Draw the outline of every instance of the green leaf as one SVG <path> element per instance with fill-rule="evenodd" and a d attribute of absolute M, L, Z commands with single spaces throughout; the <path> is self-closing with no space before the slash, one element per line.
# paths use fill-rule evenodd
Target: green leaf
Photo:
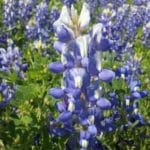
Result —
<path fill-rule="evenodd" d="M 27 85 L 19 85 L 17 88 L 16 95 L 16 99 L 21 100 L 26 100 L 33 99 L 37 97 L 38 97 L 39 93 L 41 93 L 41 86 L 37 84 L 31 84 Z"/>
<path fill-rule="evenodd" d="M 29 116 L 22 116 L 24 117 L 20 118 L 20 120 L 23 124 L 27 126 L 30 122 L 31 124 L 32 118 Z"/>

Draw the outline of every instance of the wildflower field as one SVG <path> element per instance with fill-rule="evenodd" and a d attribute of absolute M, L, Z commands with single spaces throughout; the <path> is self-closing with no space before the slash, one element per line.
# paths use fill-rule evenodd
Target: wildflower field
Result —
<path fill-rule="evenodd" d="M 0 0 L 0 150 L 150 150 L 150 63 L 150 0 Z"/>

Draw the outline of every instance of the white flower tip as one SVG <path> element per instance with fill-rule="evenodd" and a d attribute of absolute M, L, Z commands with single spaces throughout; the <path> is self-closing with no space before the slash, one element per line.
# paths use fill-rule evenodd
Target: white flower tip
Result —
<path fill-rule="evenodd" d="M 97 100 L 100 96 L 100 94 L 98 90 L 97 89 L 94 93 L 94 96 Z"/>
<path fill-rule="evenodd" d="M 130 104 L 130 100 L 128 99 L 126 99 L 126 105 L 129 106 Z"/>
<path fill-rule="evenodd" d="M 75 110 L 75 106 L 73 102 L 69 102 L 68 109 L 68 111 L 73 112 Z"/>
<path fill-rule="evenodd" d="M 67 60 L 65 56 L 63 55 L 61 55 L 61 61 L 63 65 L 67 64 Z"/>
<path fill-rule="evenodd" d="M 81 143 L 81 145 L 83 148 L 87 148 L 89 143 L 88 142 L 87 140 L 83 139 Z"/>
<path fill-rule="evenodd" d="M 59 19 L 55 21 L 53 25 L 55 27 L 62 24 L 70 25 L 71 24 L 71 20 L 70 16 L 69 11 L 66 5 L 65 4 L 62 8 L 62 10 L 59 18 L 57 18 Z"/>
<path fill-rule="evenodd" d="M 79 46 L 80 50 L 80 55 L 81 53 L 82 58 L 85 57 L 87 57 L 88 53 L 88 46 L 90 39 L 91 38 L 87 35 L 83 36 L 78 37 L 76 41 L 78 46 Z"/>
<path fill-rule="evenodd" d="M 83 3 L 82 9 L 79 17 L 78 23 L 81 29 L 82 29 L 86 28 L 89 24 L 90 20 L 90 16 L 89 5 L 87 3 Z"/>
<path fill-rule="evenodd" d="M 92 37 L 97 36 L 96 39 L 98 43 L 100 42 L 102 35 L 102 25 L 103 24 L 99 23 L 95 25 L 94 26 L 92 32 Z"/>
<path fill-rule="evenodd" d="M 136 114 L 138 113 L 138 109 L 136 107 L 134 110 L 135 115 Z"/>
<path fill-rule="evenodd" d="M 71 5 L 71 16 L 73 23 L 76 23 L 78 19 L 78 15 L 77 11 L 74 7 L 74 5 Z"/>
<path fill-rule="evenodd" d="M 90 124 L 94 124 L 95 120 L 95 119 L 94 115 L 90 115 L 88 118 L 88 120 Z"/>
<path fill-rule="evenodd" d="M 75 76 L 75 87 L 81 88 L 82 84 L 82 77 L 81 76 L 77 76 L 76 78 Z"/>

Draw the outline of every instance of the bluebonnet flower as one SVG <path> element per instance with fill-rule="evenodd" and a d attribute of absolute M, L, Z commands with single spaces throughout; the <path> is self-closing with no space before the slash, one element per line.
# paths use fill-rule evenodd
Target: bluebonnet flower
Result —
<path fill-rule="evenodd" d="M 118 58 L 122 58 L 124 52 L 129 50 L 134 44 L 134 43 L 137 39 L 137 35 L 139 31 L 139 27 L 140 28 L 144 25 L 145 27 L 148 22 L 149 18 L 149 7 L 145 7 L 149 4 L 148 2 L 146 6 L 144 5 L 140 5 L 140 6 L 131 4 L 133 5 L 125 4 L 121 5 L 115 9 L 114 6 L 115 5 L 111 3 L 102 8 L 102 12 L 98 21 L 104 25 L 103 34 L 105 37 L 105 39 L 109 40 L 111 44 L 111 51 L 114 51 L 118 53 L 117 59 Z M 148 39 L 146 35 L 144 33 L 142 39 L 143 43 Z M 144 39 L 145 36 L 145 40 Z"/>
<path fill-rule="evenodd" d="M 127 0 L 99 0 L 102 7 L 105 7 L 109 4 L 113 4 L 114 8 L 116 9 L 116 8 L 121 6 L 126 3 L 127 3 Z"/>
<path fill-rule="evenodd" d="M 144 15 L 143 19 L 144 17 L 143 23 L 144 21 L 143 26 L 143 34 L 141 39 L 143 44 L 147 47 L 149 48 L 150 47 L 149 40 L 149 36 L 150 36 L 149 32 L 149 28 L 150 24 L 149 26 L 150 22 L 150 2 L 147 2 L 145 7 L 144 8 L 143 17 Z"/>
<path fill-rule="evenodd" d="M 148 91 L 142 90 L 141 89 L 141 83 L 138 78 L 138 77 L 141 73 L 140 63 L 141 59 L 142 58 L 137 58 L 137 57 L 134 53 L 133 55 L 132 49 L 130 49 L 129 56 L 128 60 L 125 63 L 122 68 L 118 68 L 116 72 L 116 76 L 119 76 L 124 79 L 128 86 L 129 91 L 129 95 L 125 96 L 123 107 L 125 108 L 126 114 L 127 124 L 124 126 L 130 126 L 133 122 L 138 121 L 139 123 L 136 125 L 138 126 L 140 122 L 140 126 L 141 125 L 145 125 L 146 123 L 144 120 L 143 116 L 138 113 L 138 108 L 137 101 L 138 101 L 143 98 L 149 95 Z"/>
<path fill-rule="evenodd" d="M 100 0 L 86 0 L 86 4 L 87 2 L 90 8 L 90 12 L 93 13 L 95 13 L 93 12 L 97 9 L 96 8 L 100 7 Z"/>
<path fill-rule="evenodd" d="M 6 33 L 5 31 L 5 34 L 1 28 L 0 33 L 1 31 L 0 38 L 0 47 L 2 47 L 6 45 L 7 43 L 7 41 L 9 33 Z"/>
<path fill-rule="evenodd" d="M 64 97 L 65 93 L 63 89 L 59 88 L 52 88 L 50 91 L 50 93 L 54 98 L 59 99 Z"/>
<path fill-rule="evenodd" d="M 132 48 L 132 42 L 134 42 L 135 35 L 128 40 L 122 37 L 126 29 L 126 25 L 136 26 L 136 28 L 142 24 L 141 20 L 135 21 L 130 18 L 139 17 L 134 11 L 128 14 L 127 18 L 125 13 L 130 10 L 129 5 L 123 5 L 123 10 L 121 9 L 117 12 L 112 5 L 108 5 L 106 9 L 103 9 L 99 23 L 96 24 L 89 28 L 89 24 L 91 19 L 89 5 L 85 2 L 82 7 L 80 15 L 78 17 L 77 11 L 72 4 L 72 7 L 63 6 L 60 16 L 53 24 L 55 33 L 57 40 L 53 45 L 56 50 L 61 56 L 61 60 L 56 62 L 49 63 L 49 70 L 56 74 L 61 73 L 63 74 L 61 88 L 55 87 L 49 90 L 50 95 L 56 99 L 60 99 L 55 106 L 59 113 L 55 120 L 51 115 L 50 120 L 50 134 L 58 136 L 70 135 L 74 133 L 79 136 L 76 137 L 82 150 L 85 150 L 91 148 L 99 149 L 103 147 L 96 137 L 101 134 L 107 132 L 112 132 L 117 128 L 116 123 L 122 116 L 121 108 L 125 109 L 125 115 L 126 121 L 123 126 L 132 124 L 135 120 L 139 120 L 143 123 L 142 117 L 137 112 L 136 101 L 138 101 L 142 98 L 147 96 L 148 92 L 140 89 L 141 84 L 138 79 L 138 75 L 140 74 L 140 59 L 135 58 Z M 119 52 L 113 47 L 117 43 L 121 41 L 123 59 L 126 54 L 128 58 L 121 60 L 123 61 L 122 65 L 115 70 L 103 67 L 103 63 L 105 60 L 105 54 L 109 53 L 111 57 L 113 52 L 117 56 Z M 119 100 L 119 93 L 115 91 L 111 91 L 104 89 L 104 84 L 111 85 L 114 79 L 119 80 L 121 77 L 126 83 L 127 88 L 129 92 L 125 94 L 121 103 Z M 122 16 L 119 16 L 118 12 L 122 12 Z M 121 24 L 124 29 L 119 28 Z M 127 19 L 130 23 L 126 24 Z M 123 43 L 126 43 L 123 49 Z M 117 29 L 119 30 L 117 34 Z"/>
<path fill-rule="evenodd" d="M 0 87 L 0 108 L 2 108 L 6 106 L 14 96 L 15 90 L 16 89 L 15 85 L 10 86 L 10 84 L 9 86 L 5 80 L 1 80 Z"/>
<path fill-rule="evenodd" d="M 128 19 L 127 19 L 125 24 L 127 32 L 126 31 L 126 35 L 127 37 L 125 38 L 131 37 L 129 38 L 131 39 L 129 40 L 134 41 L 135 37 L 136 36 L 138 27 L 140 27 L 143 23 L 143 13 L 142 15 L 143 9 L 141 7 L 133 6 L 131 6 L 131 8 L 129 12 Z"/>
<path fill-rule="evenodd" d="M 149 48 L 150 48 L 150 22 L 149 22 L 145 25 L 144 25 L 143 29 L 142 42 L 143 44 Z"/>
<path fill-rule="evenodd" d="M 27 69 L 27 64 L 22 62 L 22 55 L 20 49 L 16 46 L 15 45 L 11 39 L 7 39 L 7 47 L 6 49 L 2 48 L 0 48 L 0 72 L 8 74 L 8 75 L 12 73 L 12 72 L 16 73 L 16 74 L 20 79 L 24 78 L 24 71 L 28 70 Z M 0 95 L 1 93 L 0 102 L 0 108 L 1 108 L 7 105 L 12 98 L 14 97 L 17 86 L 16 85 L 12 83 L 12 85 L 11 85 L 9 80 L 9 85 L 7 80 L 1 79 L 0 82 Z"/>
<path fill-rule="evenodd" d="M 5 25 L 9 28 L 11 28 L 16 25 L 17 19 L 17 8 L 16 10 L 17 5 L 17 1 L 11 0 L 4 0 L 3 7 L 3 21 Z"/>
<path fill-rule="evenodd" d="M 26 26 L 26 34 L 27 38 L 34 40 L 34 44 L 35 48 L 44 48 L 46 47 L 45 43 L 49 41 L 50 39 L 51 32 L 53 31 L 52 23 L 59 17 L 59 12 L 58 10 L 54 8 L 50 11 L 48 7 L 48 5 L 46 1 L 42 1 L 39 5 L 37 5 L 35 9 L 35 13 L 33 17 L 31 18 Z"/>
<path fill-rule="evenodd" d="M 127 2 L 127 0 L 87 0 L 85 1 L 89 4 L 91 13 L 95 13 L 94 12 L 97 8 L 101 8 L 101 9 L 105 8 L 109 5 L 112 4 L 115 9 L 116 9 L 124 4 L 128 3 Z"/>
<path fill-rule="evenodd" d="M 133 0 L 133 4 L 138 5 L 147 5 L 145 4 L 149 1 L 147 0 Z"/>
<path fill-rule="evenodd" d="M 47 26 L 49 25 L 49 18 L 48 20 L 49 14 L 48 7 L 46 2 L 41 2 L 40 4 L 36 6 L 35 13 L 36 11 L 34 18 L 31 18 L 26 27 L 27 31 L 26 32 L 27 37 L 30 38 L 37 40 L 45 40 L 49 37 L 48 33 L 49 35 L 49 30 Z"/>
<path fill-rule="evenodd" d="M 13 70 L 18 76 L 22 77 L 24 76 L 23 74 L 23 70 L 24 72 L 27 68 L 27 64 L 23 64 L 22 61 L 22 56 L 21 52 L 18 47 L 14 45 L 13 41 L 10 39 L 8 39 L 7 42 L 7 49 L 1 48 L 0 49 L 0 71 L 4 72 L 9 73 Z"/>
<path fill-rule="evenodd" d="M 57 8 L 53 7 L 50 12 L 50 14 L 51 24 L 52 24 L 59 18 L 60 14 L 59 10 Z"/>
<path fill-rule="evenodd" d="M 16 9 L 17 9 L 17 12 L 18 18 L 21 22 L 22 24 L 22 22 L 26 23 L 32 16 L 34 12 L 35 8 L 35 7 L 37 4 L 36 0 L 19 0 L 18 3 L 18 5 Z"/>
<path fill-rule="evenodd" d="M 55 135 L 62 135 L 73 132 L 77 132 L 81 133 L 84 132 L 88 134 L 80 137 L 79 142 L 81 148 L 86 149 L 88 145 L 91 147 L 90 139 L 96 137 L 99 132 L 99 127 L 95 124 L 95 120 L 98 119 L 103 120 L 101 116 L 97 114 L 104 111 L 104 110 L 111 109 L 111 102 L 105 98 L 103 96 L 102 88 L 99 87 L 98 84 L 100 80 L 104 82 L 111 82 L 115 76 L 114 72 L 108 69 L 101 69 L 101 62 L 98 58 L 100 57 L 96 51 L 90 56 L 89 53 L 90 43 L 93 42 L 97 43 L 100 53 L 104 50 L 106 50 L 105 45 L 105 41 L 102 37 L 97 35 L 97 30 L 101 35 L 101 26 L 96 26 L 92 30 L 92 39 L 89 34 L 82 35 L 81 33 L 88 27 L 90 20 L 90 16 L 88 4 L 84 3 L 79 17 L 77 16 L 77 12 L 72 5 L 71 10 L 65 6 L 63 6 L 60 16 L 56 22 L 54 22 L 54 29 L 59 41 L 55 42 L 54 46 L 61 55 L 61 62 L 54 62 L 49 65 L 50 70 L 55 73 L 63 73 L 63 79 L 61 88 L 52 88 L 50 91 L 51 96 L 57 99 L 59 98 L 63 100 L 56 104 L 56 108 L 60 113 L 56 120 L 52 119 L 50 122 L 51 126 L 51 133 Z M 90 67 L 94 59 L 96 64 L 92 70 L 95 69 L 96 71 L 95 76 L 92 75 Z M 57 127 L 58 122 L 62 123 L 64 127 L 62 128 Z M 88 130 L 81 129 L 86 126 Z M 55 123 L 56 127 L 52 128 Z M 93 84 L 90 82 L 93 81 Z"/>
<path fill-rule="evenodd" d="M 102 70 L 99 74 L 99 79 L 106 82 L 110 82 L 115 76 L 115 73 L 113 71 L 106 69 Z"/>
<path fill-rule="evenodd" d="M 114 9 L 116 10 L 117 8 L 123 6 L 121 5 L 126 4 L 127 0 L 86 0 L 86 1 L 89 5 L 92 18 L 96 18 L 97 20 L 97 16 L 95 14 L 96 10 L 100 8 L 102 9 L 100 10 L 102 10 L 110 6 L 110 4 L 113 8 Z"/>
<path fill-rule="evenodd" d="M 150 3 L 149 0 L 144 8 L 144 14 L 143 12 L 144 17 L 144 21 L 143 19 L 144 23 L 144 24 L 148 23 L 150 19 Z"/>
<path fill-rule="evenodd" d="M 4 0 L 3 9 L 3 21 L 6 26 L 10 29 L 14 27 L 19 23 L 20 23 L 24 26 L 29 19 L 32 15 L 34 9 L 36 5 L 37 4 L 35 0 L 30 0 L 32 1 L 26 0 Z"/>

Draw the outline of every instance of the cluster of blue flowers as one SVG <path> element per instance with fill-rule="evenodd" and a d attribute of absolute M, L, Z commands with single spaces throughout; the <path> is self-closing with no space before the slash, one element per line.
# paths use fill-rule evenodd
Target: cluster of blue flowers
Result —
<path fill-rule="evenodd" d="M 11 99 L 12 101 L 13 95 L 14 97 L 15 89 L 16 89 L 15 85 L 10 86 L 10 84 L 9 86 L 5 80 L 1 80 L 0 83 L 0 108 L 2 108 L 6 106 L 9 102 Z"/>
<path fill-rule="evenodd" d="M 24 73 L 27 69 L 27 64 L 22 62 L 22 53 L 20 49 L 14 43 L 10 38 L 11 34 L 10 30 L 18 31 L 17 25 L 18 26 L 19 25 L 23 30 L 21 31 L 25 31 L 26 38 L 30 40 L 37 49 L 44 48 L 46 47 L 46 43 L 50 43 L 50 37 L 54 30 L 52 25 L 59 16 L 60 14 L 57 8 L 52 8 L 51 11 L 48 7 L 49 3 L 49 1 L 44 0 L 39 2 L 35 0 L 4 0 L 3 3 L 3 16 L 2 16 L 4 28 L 1 29 L 0 42 L 0 72 L 3 73 L 9 74 L 16 73 L 19 79 L 23 79 L 24 77 Z M 0 103 L 1 107 L 5 106 L 13 97 L 15 93 L 17 87 L 14 83 L 13 87 L 11 82 L 6 80 L 2 79 L 0 81 L 1 85 L 1 89 L 0 94 L 1 92 Z"/>
<path fill-rule="evenodd" d="M 145 8 L 144 19 L 143 33 L 142 40 L 143 44 L 149 48 L 150 48 L 150 2 L 147 2 L 147 4 Z"/>
<path fill-rule="evenodd" d="M 133 4 L 138 5 L 144 5 L 149 1 L 147 0 L 133 0 Z"/>
<path fill-rule="evenodd" d="M 35 15 L 31 18 L 26 26 L 26 36 L 30 39 L 34 39 L 36 41 L 41 41 L 41 43 L 43 43 L 47 41 L 50 37 L 50 33 L 52 32 L 53 28 L 52 29 L 52 24 L 55 20 L 54 20 L 56 16 L 56 20 L 59 17 L 59 13 L 56 9 L 52 9 L 52 11 L 51 12 L 48 8 L 48 3 L 45 1 L 41 2 L 38 6 L 37 4 L 35 11 Z"/>
<path fill-rule="evenodd" d="M 88 4 L 84 2 L 81 12 L 79 16 L 73 5 L 71 7 L 63 6 L 60 16 L 53 24 L 55 33 L 58 39 L 54 44 L 54 47 L 61 56 L 61 61 L 54 62 L 50 63 L 49 68 L 53 73 L 63 73 L 62 85 L 61 88 L 57 87 L 50 89 L 49 94 L 56 99 L 60 99 L 56 104 L 56 108 L 59 113 L 57 117 L 50 116 L 50 126 L 49 131 L 51 135 L 62 136 L 67 135 L 75 136 L 80 146 L 81 150 L 92 149 L 100 149 L 103 147 L 97 139 L 97 136 L 102 136 L 103 133 L 113 131 L 116 129 L 127 127 L 137 122 L 136 126 L 145 125 L 146 123 L 143 117 L 138 111 L 138 100 L 148 95 L 148 92 L 140 89 L 141 85 L 140 81 L 138 79 L 138 75 L 143 72 L 140 68 L 140 63 L 141 59 L 137 57 L 132 49 L 132 44 L 134 43 L 136 30 L 139 24 L 141 24 L 141 19 L 138 15 L 139 10 L 136 8 L 132 8 L 128 5 L 124 5 L 115 10 L 112 4 L 107 5 L 103 10 L 100 17 L 99 22 L 91 27 L 89 25 L 91 19 L 90 14 L 90 8 Z M 105 68 L 103 64 L 108 57 L 104 58 L 106 53 L 109 53 L 109 61 L 114 61 L 112 55 L 118 57 L 121 53 L 122 65 L 113 69 L 109 67 Z M 124 80 L 126 91 L 122 96 L 114 89 L 109 88 L 109 86 L 113 85 L 113 82 L 119 80 Z M 122 117 L 124 121 L 118 127 L 117 123 Z M 104 85 L 109 85 L 107 90 Z"/>
<path fill-rule="evenodd" d="M 26 21 L 31 17 L 33 12 L 33 8 L 34 8 L 36 4 L 36 0 L 4 0 L 3 7 L 3 21 L 6 26 L 10 29 L 16 26 L 18 22 L 22 24 L 26 22 L 24 21 Z"/>
<path fill-rule="evenodd" d="M 22 62 L 22 57 L 21 52 L 18 47 L 14 45 L 13 41 L 10 39 L 8 39 L 7 42 L 7 49 L 1 48 L 0 49 L 0 71 L 1 73 L 12 74 L 10 73 L 15 72 L 19 78 L 24 78 L 24 70 L 25 72 L 27 68 L 27 64 L 23 63 Z M 11 86 L 12 85 L 7 84 L 8 81 L 3 79 L 0 79 L 0 96 L 1 94 L 0 101 L 0 107 L 3 107 L 13 98 L 16 88 L 15 84 Z"/>
<path fill-rule="evenodd" d="M 37 4 L 37 1 L 35 0 L 21 0 L 17 1 L 18 3 L 18 7 L 16 8 L 18 16 L 18 18 L 21 22 L 22 23 L 26 24 L 26 20 L 27 22 L 32 16 L 34 12 L 35 14 L 35 8 Z"/>
<path fill-rule="evenodd" d="M 10 28 L 15 25 L 16 21 L 16 13 L 15 9 L 17 4 L 16 3 L 15 1 L 11 0 L 5 0 L 3 6 L 3 20 L 4 24 Z"/>
<path fill-rule="evenodd" d="M 59 12 L 56 8 L 52 8 L 50 11 L 48 7 L 49 1 L 44 0 L 39 3 L 35 0 L 18 0 L 20 1 L 14 0 L 5 0 L 3 6 L 3 21 L 8 30 L 16 28 L 16 27 L 20 23 L 25 31 L 26 38 L 30 40 L 34 41 L 34 46 L 37 48 L 44 48 L 46 47 L 45 43 L 48 41 L 50 41 L 50 36 L 53 31 L 52 23 L 59 17 Z"/>
<path fill-rule="evenodd" d="M 107 36 L 112 39 L 112 45 L 113 43 L 112 50 L 116 50 L 120 52 L 120 51 L 128 49 L 129 44 L 130 45 L 133 45 L 134 43 L 137 39 L 137 35 L 139 31 L 140 28 L 143 27 L 143 33 L 142 40 L 146 47 L 149 47 L 148 42 L 148 35 L 149 37 L 148 31 L 146 35 L 145 32 L 146 29 L 147 31 L 147 24 L 148 24 L 150 19 L 149 16 L 149 6 L 148 8 L 149 4 L 148 1 L 144 6 L 144 4 L 139 6 L 135 5 L 124 4 L 115 9 L 113 4 L 111 4 L 111 3 L 104 7 L 100 16 L 99 21 L 104 24 L 107 28 L 106 33 L 107 31 Z"/>
<path fill-rule="evenodd" d="M 12 73 L 10 72 L 15 71 L 19 77 L 23 77 L 23 71 L 25 71 L 27 67 L 27 64 L 22 64 L 22 56 L 21 52 L 18 47 L 14 45 L 13 41 L 10 39 L 7 40 L 8 45 L 7 43 L 7 49 L 1 48 L 0 49 L 0 70 L 1 72 Z"/>
<path fill-rule="evenodd" d="M 148 22 L 143 28 L 143 37 L 142 35 L 143 44 L 147 46 L 149 49 L 150 47 L 150 22 Z"/>
<path fill-rule="evenodd" d="M 143 26 L 143 33 L 142 40 L 143 44 L 147 47 L 149 47 L 149 29 L 150 11 L 149 5 L 150 5 L 148 0 L 133 0 L 131 4 L 126 0 L 99 0 L 86 0 L 86 1 L 89 5 L 91 13 L 92 11 L 91 17 L 97 19 L 97 18 L 101 21 L 105 22 L 105 26 L 107 22 L 107 28 L 109 28 L 108 32 L 112 34 L 113 41 L 114 43 L 114 47 L 117 49 L 125 49 L 126 45 L 128 42 L 132 42 L 132 43 L 136 40 L 137 30 L 141 27 Z M 101 8 L 102 12 L 102 13 L 99 19 L 97 16 L 94 12 L 99 8 Z M 68 1 L 64 4 L 68 6 L 69 2 L 69 6 L 77 1 Z"/>

